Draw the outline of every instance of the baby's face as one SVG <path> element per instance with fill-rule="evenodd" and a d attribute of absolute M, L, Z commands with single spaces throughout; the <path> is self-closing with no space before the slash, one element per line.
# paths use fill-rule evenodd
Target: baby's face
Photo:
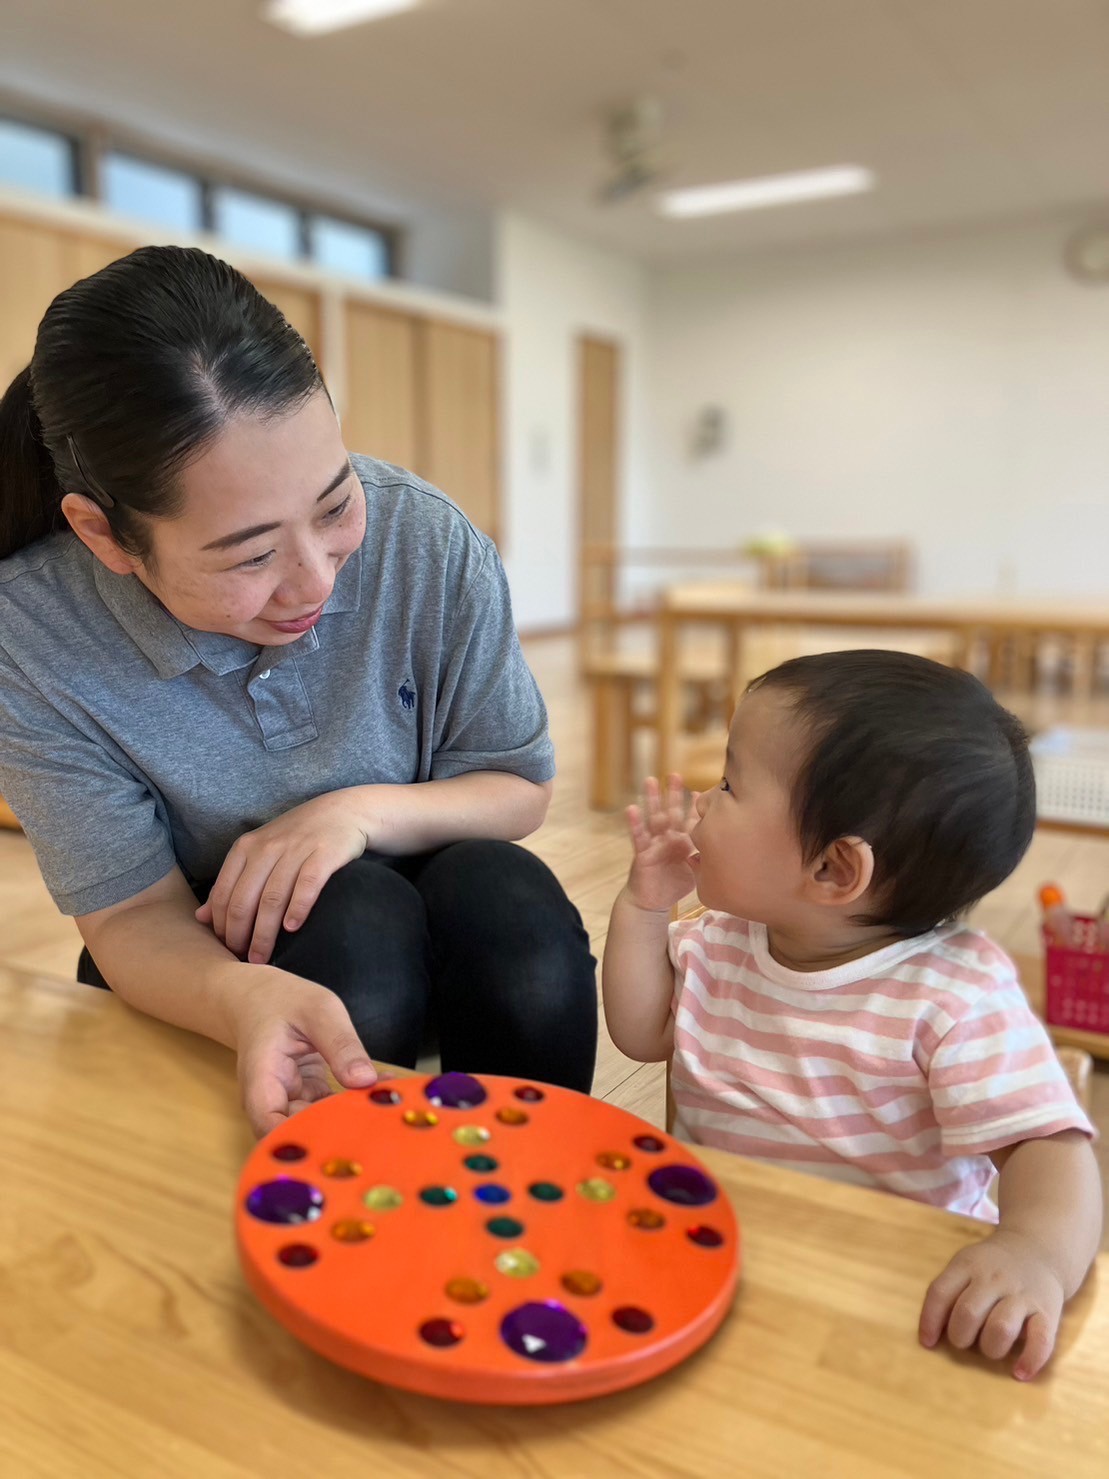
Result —
<path fill-rule="evenodd" d="M 803 757 L 803 745 L 782 692 L 760 690 L 742 699 L 731 724 L 723 778 L 717 787 L 701 795 L 697 805 L 700 819 L 690 834 L 699 856 L 693 863 L 699 897 L 706 907 L 783 928 L 797 914 L 806 874 L 790 801 L 791 782 Z"/>

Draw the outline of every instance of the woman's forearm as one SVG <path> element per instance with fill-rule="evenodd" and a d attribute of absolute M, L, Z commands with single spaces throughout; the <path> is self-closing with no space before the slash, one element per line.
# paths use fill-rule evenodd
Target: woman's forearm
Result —
<path fill-rule="evenodd" d="M 506 772 L 480 771 L 442 780 L 406 785 L 372 785 L 350 788 L 340 793 L 366 833 L 368 851 L 397 856 L 426 851 L 457 841 L 472 839 L 518 840 L 537 830 L 546 814 L 552 788 L 551 782 L 538 784 Z"/>
<path fill-rule="evenodd" d="M 234 1048 L 236 1040 L 236 1001 L 257 984 L 260 967 L 243 965 L 194 915 L 196 900 L 184 879 L 176 871 L 127 903 L 77 920 L 81 933 L 98 968 L 117 996 L 139 1011 Z"/>

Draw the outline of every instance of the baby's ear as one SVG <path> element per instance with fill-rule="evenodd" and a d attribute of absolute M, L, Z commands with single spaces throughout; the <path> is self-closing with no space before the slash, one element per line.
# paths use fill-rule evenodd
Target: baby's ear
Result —
<path fill-rule="evenodd" d="M 835 907 L 855 903 L 867 890 L 873 881 L 874 869 L 874 856 L 870 844 L 857 837 L 844 837 L 836 840 L 825 849 L 814 864 L 810 876 L 810 884 L 817 892 L 819 902 Z"/>

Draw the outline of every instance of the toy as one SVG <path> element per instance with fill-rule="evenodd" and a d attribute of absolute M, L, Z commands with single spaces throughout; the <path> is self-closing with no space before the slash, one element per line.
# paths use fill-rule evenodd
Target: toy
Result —
<path fill-rule="evenodd" d="M 238 1191 L 237 1238 L 247 1280 L 261 1301 L 279 1321 L 320 1354 L 374 1379 L 440 1397 L 491 1403 L 553 1403 L 611 1392 L 651 1378 L 679 1362 L 709 1338 L 729 1311 L 738 1273 L 739 1234 L 732 1206 L 689 1149 L 620 1108 L 569 1090 L 500 1077 L 447 1074 L 398 1078 L 319 1101 L 258 1143 L 244 1167 Z"/>

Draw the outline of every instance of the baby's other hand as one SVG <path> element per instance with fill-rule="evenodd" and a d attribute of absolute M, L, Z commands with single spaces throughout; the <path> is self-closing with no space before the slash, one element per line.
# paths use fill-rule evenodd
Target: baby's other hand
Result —
<path fill-rule="evenodd" d="M 924 1300 L 919 1329 L 921 1342 L 929 1348 L 936 1345 L 946 1329 L 949 1342 L 958 1349 L 969 1349 L 976 1344 L 986 1357 L 996 1360 L 1004 1359 L 1023 1337 L 1023 1348 L 1014 1365 L 1013 1374 L 1019 1380 L 1030 1380 L 1045 1366 L 1053 1351 L 1065 1296 L 1062 1280 L 1053 1266 L 1047 1249 L 1022 1234 L 999 1229 L 983 1242 L 960 1250 L 931 1285 Z"/>
<path fill-rule="evenodd" d="M 693 889 L 695 880 L 690 860 L 696 853 L 689 832 L 696 821 L 695 796 L 687 814 L 684 785 L 680 775 L 670 774 L 665 797 L 656 778 L 648 777 L 644 785 L 644 807 L 630 806 L 626 815 L 635 853 L 626 890 L 633 903 L 640 909 L 656 912 L 668 910 Z"/>

